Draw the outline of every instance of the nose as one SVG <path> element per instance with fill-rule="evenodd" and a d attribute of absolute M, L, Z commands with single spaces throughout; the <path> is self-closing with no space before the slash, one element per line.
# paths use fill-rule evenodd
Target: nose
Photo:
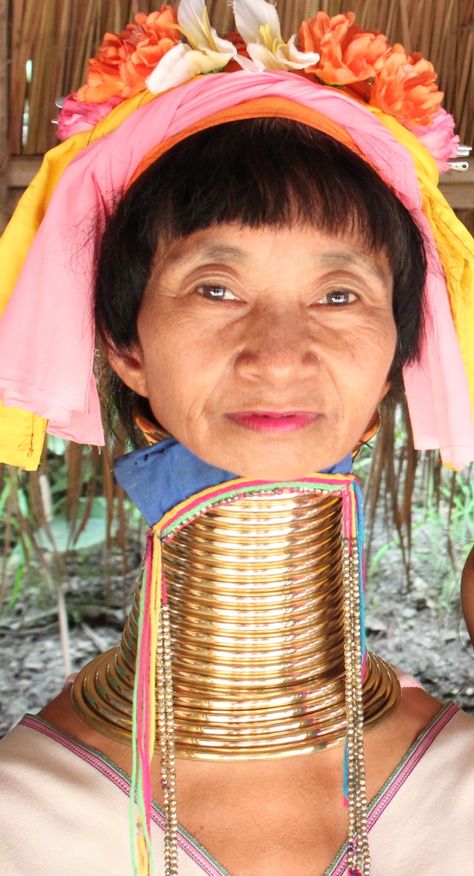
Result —
<path fill-rule="evenodd" d="M 240 376 L 277 385 L 282 385 L 312 377 L 319 364 L 316 340 L 307 316 L 297 305 L 266 308 L 260 307 L 251 313 L 243 326 L 241 345 L 234 365 Z"/>

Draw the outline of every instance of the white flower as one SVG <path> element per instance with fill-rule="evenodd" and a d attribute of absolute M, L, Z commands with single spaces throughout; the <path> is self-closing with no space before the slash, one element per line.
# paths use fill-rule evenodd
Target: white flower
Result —
<path fill-rule="evenodd" d="M 210 23 L 204 0 L 181 0 L 178 10 L 178 27 L 188 43 L 179 43 L 166 53 L 146 81 L 149 91 L 156 94 L 186 82 L 195 76 L 224 69 L 231 60 L 236 60 L 243 69 L 254 70 L 277 69 L 281 70 L 300 69 L 316 64 L 319 60 L 318 53 L 300 52 L 295 46 L 296 34 L 285 43 L 282 38 L 280 24 L 276 8 L 265 0 L 232 0 L 237 29 L 247 45 L 250 59 L 239 55 L 233 43 L 220 37 Z"/>
<path fill-rule="evenodd" d="M 278 69 L 282 70 L 301 69 L 314 65 L 319 61 L 319 53 L 301 52 L 295 46 L 296 33 L 285 43 L 282 36 L 279 18 L 275 6 L 265 0 L 233 0 L 233 9 L 237 30 L 247 44 L 248 53 L 259 69 Z"/>
<path fill-rule="evenodd" d="M 164 55 L 146 81 L 147 88 L 154 95 L 184 83 L 198 75 L 213 72 L 221 69 L 227 65 L 229 58 L 223 61 L 223 55 L 217 52 L 194 50 L 189 46 L 183 43 L 178 43 Z"/>
<path fill-rule="evenodd" d="M 211 27 L 204 0 L 181 0 L 178 10 L 179 29 L 190 44 L 179 43 L 167 52 L 147 79 L 146 84 L 149 91 L 156 94 L 186 82 L 197 75 L 223 70 L 232 59 L 239 60 L 236 47 L 229 41 L 219 37 L 215 29 Z"/>
<path fill-rule="evenodd" d="M 179 29 L 193 48 L 203 51 L 210 51 L 229 56 L 229 60 L 237 55 L 236 47 L 229 41 L 219 37 L 216 30 L 211 27 L 207 10 L 205 4 L 205 0 L 181 0 L 177 12 Z"/>

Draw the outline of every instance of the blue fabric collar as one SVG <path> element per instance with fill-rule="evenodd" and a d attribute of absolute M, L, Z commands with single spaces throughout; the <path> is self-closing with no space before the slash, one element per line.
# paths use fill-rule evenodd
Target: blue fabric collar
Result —
<path fill-rule="evenodd" d="M 169 438 L 149 448 L 134 451 L 117 459 L 114 464 L 115 478 L 136 505 L 150 526 L 158 522 L 165 513 L 192 495 L 200 491 L 239 477 L 230 472 L 205 463 L 173 438 Z M 349 454 L 341 462 L 323 472 L 349 474 L 352 468 L 352 458 Z"/>

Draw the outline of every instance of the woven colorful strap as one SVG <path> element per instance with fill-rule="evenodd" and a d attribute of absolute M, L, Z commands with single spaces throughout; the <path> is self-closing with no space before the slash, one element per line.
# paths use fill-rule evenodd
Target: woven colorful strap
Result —
<path fill-rule="evenodd" d="M 324 115 L 337 137 L 364 156 L 408 208 L 426 237 L 428 253 L 427 326 L 420 364 L 405 369 L 405 383 L 416 448 L 440 448 L 445 462 L 460 468 L 474 458 L 474 355 L 469 340 L 474 324 L 473 268 L 474 242 L 437 189 L 437 168 L 417 139 L 393 119 L 333 88 L 326 88 L 292 73 L 276 71 L 257 73 L 241 72 L 198 77 L 155 98 L 145 92 L 117 106 L 92 134 L 78 134 L 46 155 L 43 168 L 24 196 L 0 244 L 1 276 L 6 276 L 0 306 L 6 308 L 0 324 L 0 343 L 3 355 L 0 396 L 8 407 L 0 409 L 0 450 L 5 461 L 31 469 L 37 467 L 45 431 L 83 443 L 99 444 L 104 441 L 94 374 L 94 342 L 91 307 L 94 243 L 90 238 L 91 216 L 99 230 L 104 220 L 104 205 L 111 207 L 111 198 L 124 191 L 147 155 L 161 143 L 172 144 L 177 136 L 208 127 L 209 116 L 238 119 L 246 116 L 246 105 L 261 101 L 262 112 L 270 99 L 273 114 L 319 127 Z"/>

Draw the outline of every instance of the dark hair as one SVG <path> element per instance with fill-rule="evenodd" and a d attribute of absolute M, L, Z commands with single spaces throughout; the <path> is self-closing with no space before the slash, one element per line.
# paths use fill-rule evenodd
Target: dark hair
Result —
<path fill-rule="evenodd" d="M 216 224 L 234 222 L 253 228 L 264 226 L 287 227 L 304 221 L 332 234 L 353 234 L 373 252 L 385 252 L 394 278 L 393 310 L 399 339 L 390 376 L 399 378 L 402 366 L 418 357 L 423 323 L 423 291 L 426 268 L 423 238 L 410 213 L 371 167 L 356 154 L 327 135 L 305 125 L 283 119 L 265 118 L 231 122 L 207 129 L 181 141 L 152 164 L 129 188 L 108 220 L 98 253 L 95 290 L 95 315 L 97 330 L 105 345 L 124 351 L 136 338 L 136 320 L 159 246 Z M 137 407 L 149 415 L 146 404 L 111 373 L 106 393 L 131 435 L 136 437 L 132 417 Z"/>

